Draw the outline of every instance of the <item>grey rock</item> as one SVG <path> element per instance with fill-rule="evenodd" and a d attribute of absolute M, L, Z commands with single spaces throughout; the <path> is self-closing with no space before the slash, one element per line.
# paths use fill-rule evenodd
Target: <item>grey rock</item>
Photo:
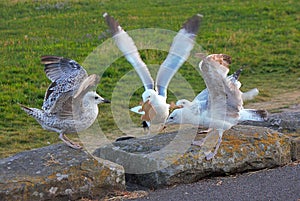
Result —
<path fill-rule="evenodd" d="M 124 169 L 120 166 L 109 161 L 101 159 L 97 160 L 83 150 L 78 150 L 72 149 L 62 144 L 56 144 L 47 147 L 19 153 L 11 157 L 0 160 L 0 200 L 76 200 L 82 197 L 97 198 L 103 197 L 109 192 L 113 190 L 121 190 L 125 188 L 125 180 Z"/>
<path fill-rule="evenodd" d="M 295 161 L 300 160 L 300 115 L 299 106 L 296 106 L 295 111 L 291 111 L 294 109 L 289 109 L 286 111 L 279 113 L 270 114 L 267 121 L 263 122 L 255 122 L 247 121 L 240 123 L 243 125 L 250 125 L 261 126 L 271 128 L 278 131 L 283 133 L 290 137 L 291 141 L 291 150 L 292 160 Z"/>
<path fill-rule="evenodd" d="M 291 153 L 292 157 L 291 155 L 293 161 L 297 161 L 300 160 L 300 137 L 294 137 L 296 138 L 292 138 L 291 143 Z"/>
<path fill-rule="evenodd" d="M 291 140 L 283 134 L 268 128 L 253 126 L 238 125 L 229 130 L 224 133 L 223 140 L 217 155 L 212 160 L 208 161 L 204 158 L 204 153 L 210 150 L 212 147 L 206 144 L 200 147 L 190 145 L 198 129 L 194 128 L 183 129 L 175 132 L 160 134 L 117 142 L 98 149 L 94 152 L 94 155 L 114 162 L 123 166 L 125 170 L 128 182 L 152 188 L 156 188 L 163 186 L 173 185 L 177 183 L 190 183 L 209 176 L 223 175 L 267 168 L 271 168 L 284 165 L 291 161 Z"/>
<path fill-rule="evenodd" d="M 281 132 L 296 132 L 300 131 L 300 112 L 298 111 L 294 112 L 289 111 L 285 112 L 271 114 L 268 116 L 268 120 L 264 122 L 256 122 L 246 121 L 241 123 L 241 124 L 246 125 L 251 125 L 267 127 L 277 130 Z"/>

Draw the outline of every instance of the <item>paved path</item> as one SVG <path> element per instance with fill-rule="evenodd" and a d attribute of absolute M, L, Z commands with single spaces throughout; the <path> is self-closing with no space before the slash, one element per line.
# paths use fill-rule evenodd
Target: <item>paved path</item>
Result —
<path fill-rule="evenodd" d="M 139 201 L 203 201 L 225 200 L 228 201 L 278 201 L 300 201 L 300 163 L 295 163 L 290 165 L 273 169 L 264 170 L 232 176 L 224 177 L 218 177 L 210 179 L 202 180 L 196 183 L 190 184 L 182 184 L 168 188 L 150 191 L 148 196 L 134 200 Z"/>

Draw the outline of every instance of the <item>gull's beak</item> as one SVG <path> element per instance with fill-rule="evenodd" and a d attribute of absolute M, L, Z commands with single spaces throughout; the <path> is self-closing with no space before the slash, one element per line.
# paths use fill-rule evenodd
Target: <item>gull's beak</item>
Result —
<path fill-rule="evenodd" d="M 102 102 L 105 103 L 111 103 L 111 101 L 106 99 L 103 99 Z"/>
<path fill-rule="evenodd" d="M 167 119 L 164 124 L 165 127 L 167 127 L 167 125 L 173 124 Z"/>
<path fill-rule="evenodd" d="M 174 109 L 178 109 L 183 108 L 183 105 L 176 105 L 172 108 Z"/>
<path fill-rule="evenodd" d="M 183 108 L 183 106 L 181 105 L 177 105 L 173 102 L 171 102 L 170 105 L 170 107 L 169 107 L 171 111 L 175 110 L 176 109 Z"/>

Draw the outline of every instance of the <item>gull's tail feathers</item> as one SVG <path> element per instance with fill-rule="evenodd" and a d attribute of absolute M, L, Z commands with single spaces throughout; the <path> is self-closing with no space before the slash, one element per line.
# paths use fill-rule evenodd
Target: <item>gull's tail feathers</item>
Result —
<path fill-rule="evenodd" d="M 244 109 L 240 111 L 240 117 L 239 122 L 246 121 L 263 121 L 267 120 L 267 118 L 268 114 L 266 110 L 247 109 Z"/>
<path fill-rule="evenodd" d="M 44 111 L 36 108 L 30 108 L 24 105 L 20 104 L 19 104 L 22 110 L 26 112 L 29 116 L 31 116 L 37 120 L 39 122 L 41 122 L 43 119 Z"/>
<path fill-rule="evenodd" d="M 246 101 L 254 99 L 256 95 L 257 96 L 259 94 L 259 90 L 257 88 L 253 88 L 255 89 L 252 89 L 248 91 L 243 93 L 242 96 L 243 101 Z"/>
<path fill-rule="evenodd" d="M 144 115 L 145 113 L 146 112 L 142 111 L 142 106 L 140 105 L 138 106 L 136 106 L 130 109 L 130 111 L 134 112 L 141 115 Z"/>

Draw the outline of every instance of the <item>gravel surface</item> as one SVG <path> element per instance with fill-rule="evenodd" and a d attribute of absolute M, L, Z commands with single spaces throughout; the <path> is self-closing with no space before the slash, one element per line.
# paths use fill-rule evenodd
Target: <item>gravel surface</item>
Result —
<path fill-rule="evenodd" d="M 184 201 L 219 200 L 230 201 L 228 200 L 241 201 L 263 201 L 267 200 L 274 201 L 276 200 L 281 201 L 300 201 L 300 163 L 295 163 L 282 167 L 241 174 L 227 177 L 214 177 L 216 178 L 202 180 L 198 182 L 190 184 L 183 184 L 153 191 L 150 191 L 146 197 L 134 199 L 140 201 L 147 201 L 151 200 L 156 201 Z"/>

